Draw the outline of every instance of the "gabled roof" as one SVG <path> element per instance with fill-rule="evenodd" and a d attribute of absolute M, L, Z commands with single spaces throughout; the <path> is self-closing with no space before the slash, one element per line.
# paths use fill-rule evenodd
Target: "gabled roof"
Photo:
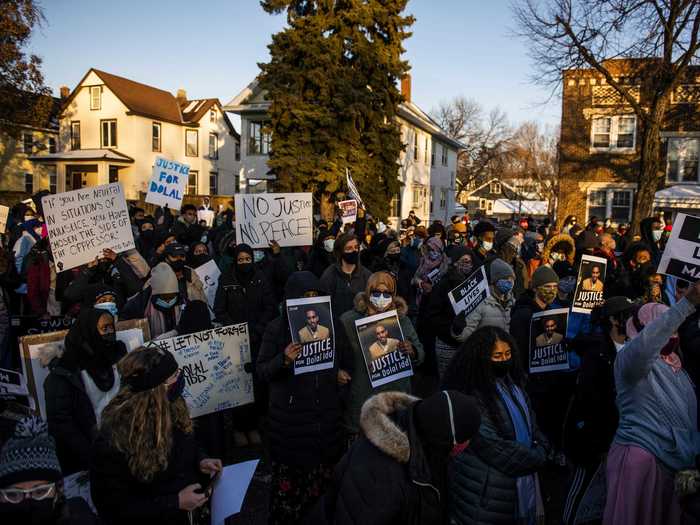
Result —
<path fill-rule="evenodd" d="M 489 185 L 493 182 L 500 183 L 502 187 L 505 187 L 515 193 L 522 193 L 515 188 L 509 184 L 499 179 L 494 177 L 489 180 L 473 190 L 470 191 L 466 196 L 469 197 L 483 188 Z"/>
<path fill-rule="evenodd" d="M 35 162 L 75 161 L 103 161 L 103 160 L 115 162 L 131 163 L 135 162 L 133 158 L 114 149 L 108 148 L 95 148 L 91 149 L 84 149 L 30 156 L 29 159 Z"/>

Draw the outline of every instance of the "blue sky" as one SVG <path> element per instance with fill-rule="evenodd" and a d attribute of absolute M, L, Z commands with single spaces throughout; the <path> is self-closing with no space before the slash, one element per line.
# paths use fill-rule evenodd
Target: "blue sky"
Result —
<path fill-rule="evenodd" d="M 218 97 L 224 104 L 246 86 L 258 72 L 257 63 L 267 61 L 270 36 L 284 27 L 285 17 L 267 15 L 256 0 L 209 0 L 205 2 L 151 0 L 107 2 L 76 0 L 42 0 L 47 23 L 33 37 L 31 49 L 44 59 L 43 69 L 46 82 L 57 95 L 59 86 L 67 85 L 72 89 L 91 66 L 172 92 L 185 87 L 189 98 Z M 405 42 L 406 58 L 412 65 L 413 100 L 428 112 L 441 101 L 460 95 L 474 99 L 487 109 L 497 106 L 506 111 L 511 122 L 535 120 L 543 124 L 557 124 L 560 117 L 560 100 L 554 99 L 543 105 L 549 94 L 547 90 L 530 83 L 530 64 L 524 43 L 509 34 L 514 22 L 506 0 L 410 0 L 407 11 L 416 17 L 412 37 Z"/>

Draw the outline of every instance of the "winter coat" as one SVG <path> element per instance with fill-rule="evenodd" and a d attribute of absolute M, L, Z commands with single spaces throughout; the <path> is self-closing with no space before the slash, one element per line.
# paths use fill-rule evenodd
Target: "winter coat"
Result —
<path fill-rule="evenodd" d="M 497 394 L 495 401 L 502 426 L 502 430 L 491 417 L 483 404 L 480 402 L 481 424 L 478 435 L 471 441 L 469 447 L 455 458 L 450 481 L 450 523 L 456 525 L 511 525 L 517 522 L 516 514 L 517 492 L 515 478 L 535 473 L 545 465 L 548 443 L 537 427 L 534 414 L 528 399 L 528 407 L 533 428 L 532 437 L 533 445 L 529 449 L 516 441 L 514 428 L 506 407 Z"/>
<path fill-rule="evenodd" d="M 575 247 L 575 243 L 573 239 L 570 235 L 562 233 L 562 234 L 555 235 L 546 242 L 542 255 L 542 264 L 550 264 L 550 255 L 554 247 L 558 244 L 562 242 L 567 245 L 566 260 L 573 266 L 575 262 L 576 251 Z"/>
<path fill-rule="evenodd" d="M 196 222 L 192 224 L 188 224 L 182 217 L 179 217 L 174 223 L 171 229 L 172 234 L 176 236 L 178 242 L 187 246 L 189 246 L 196 242 L 200 242 L 205 230 Z"/>
<path fill-rule="evenodd" d="M 70 304 L 80 304 L 87 301 L 91 306 L 94 299 L 92 295 L 95 285 L 101 285 L 105 284 L 116 289 L 122 298 L 126 299 L 140 293 L 143 281 L 121 253 L 113 263 L 101 263 L 92 268 L 85 267 L 70 283 L 63 293 L 63 300 Z M 113 274 L 114 269 L 117 273 Z"/>
<path fill-rule="evenodd" d="M 466 318 L 466 325 L 459 335 L 452 331 L 451 334 L 460 343 L 465 341 L 475 331 L 481 327 L 490 326 L 498 327 L 509 332 L 511 311 L 514 305 L 514 301 L 512 293 L 510 292 L 504 304 L 494 296 L 493 286 L 491 286 L 491 294 L 471 313 Z"/>
<path fill-rule="evenodd" d="M 465 281 L 466 277 L 460 272 L 451 266 L 445 275 L 432 290 L 426 312 L 427 323 L 432 327 L 434 333 L 440 340 L 449 345 L 456 347 L 460 344 L 452 335 L 451 327 L 455 316 L 454 311 L 448 297 L 448 293 L 453 289 Z"/>
<path fill-rule="evenodd" d="M 371 385 L 363 352 L 360 345 L 354 321 L 375 314 L 367 310 L 370 304 L 365 292 L 356 295 L 354 309 L 343 314 L 340 319 L 340 329 L 337 339 L 337 346 L 341 354 L 351 367 L 348 371 L 352 378 L 350 385 L 350 396 L 348 406 L 345 412 L 344 423 L 350 432 L 355 433 L 359 432 L 360 414 L 363 405 L 368 398 L 380 392 L 393 391 L 411 393 L 411 381 L 409 376 L 377 387 L 373 389 Z M 395 297 L 394 301 L 399 317 L 399 323 L 405 340 L 411 343 L 417 355 L 412 360 L 413 369 L 423 363 L 425 352 L 411 321 L 407 316 L 407 304 L 401 297 Z"/>
<path fill-rule="evenodd" d="M 516 341 L 525 372 L 529 370 L 530 327 L 532 316 L 536 313 L 544 311 L 535 300 L 533 292 L 528 292 L 517 300 L 511 311 L 510 324 L 510 333 Z"/>
<path fill-rule="evenodd" d="M 67 475 L 80 471 L 87 470 L 89 465 L 90 449 L 96 433 L 96 419 L 93 407 L 87 394 L 79 371 L 65 367 L 60 358 L 52 361 L 50 365 L 50 372 L 44 383 L 44 389 L 48 426 L 50 435 L 55 439 L 57 453 L 63 474 Z"/>
<path fill-rule="evenodd" d="M 191 484 L 198 482 L 199 462 L 203 457 L 198 450 L 193 434 L 188 435 L 177 429 L 173 429 L 172 447 L 167 469 L 157 474 L 151 482 L 146 483 L 135 478 L 129 470 L 127 458 L 109 444 L 109 429 L 103 428 L 97 437 L 92 450 L 90 466 L 91 495 L 100 517 L 106 525 L 184 525 L 189 523 L 187 512 L 178 509 L 178 492 Z"/>
<path fill-rule="evenodd" d="M 418 399 L 400 392 L 388 392 L 374 397 L 363 407 L 361 424 L 363 435 L 357 440 L 335 468 L 333 480 L 315 511 L 311 523 L 331 523 L 339 525 L 408 525 L 431 524 L 440 525 L 446 521 L 442 513 L 440 500 L 446 496 L 431 484 L 431 475 L 421 442 L 417 433 L 410 407 Z"/>
<path fill-rule="evenodd" d="M 326 269 L 320 279 L 321 284 L 324 290 L 331 296 L 333 317 L 337 319 L 345 312 L 352 310 L 354 303 L 354 297 L 359 293 L 365 291 L 371 272 L 358 263 L 351 275 L 345 274 L 341 268 L 340 263 L 336 263 Z"/>

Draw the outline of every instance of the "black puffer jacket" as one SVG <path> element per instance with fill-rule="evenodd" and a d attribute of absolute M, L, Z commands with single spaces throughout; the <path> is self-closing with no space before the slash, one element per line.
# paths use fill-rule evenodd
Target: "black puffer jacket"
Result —
<path fill-rule="evenodd" d="M 431 483 L 431 474 L 414 424 L 411 406 L 418 399 L 400 392 L 386 392 L 373 397 L 364 405 L 361 425 L 364 434 L 350 449 L 335 468 L 334 478 L 323 499 L 312 515 L 311 523 L 331 523 L 339 525 L 361 524 L 404 525 L 434 524 L 439 525 L 445 522 L 440 503 L 442 495 Z"/>
<path fill-rule="evenodd" d="M 284 365 L 284 350 L 291 341 L 287 316 L 283 315 L 270 322 L 265 330 L 256 367 L 258 377 L 269 384 L 270 405 L 268 418 L 270 453 L 273 460 L 283 464 L 306 467 L 322 464 L 335 464 L 342 452 L 341 407 L 341 394 L 337 382 L 337 374 L 340 357 L 336 355 L 334 368 L 295 376 L 293 367 Z M 286 298 L 300 298 L 308 290 L 322 290 L 318 279 L 310 272 L 296 272 L 289 278 L 285 291 Z"/>
<path fill-rule="evenodd" d="M 340 267 L 339 262 L 328 267 L 324 272 L 320 279 L 321 284 L 326 292 L 331 296 L 333 316 L 336 320 L 344 313 L 354 308 L 354 299 L 357 294 L 365 291 L 368 279 L 371 275 L 370 271 L 358 263 L 355 269 L 351 275 L 345 274 Z"/>
<path fill-rule="evenodd" d="M 466 280 L 465 276 L 451 265 L 446 274 L 432 290 L 426 312 L 427 320 L 433 331 L 438 338 L 445 343 L 455 347 L 461 344 L 451 336 L 451 331 L 452 323 L 455 317 L 455 314 L 448 296 L 449 292 Z"/>
<path fill-rule="evenodd" d="M 450 484 L 450 523 L 457 525 L 511 525 L 516 523 L 516 506 L 518 499 L 515 478 L 535 473 L 544 466 L 547 454 L 547 441 L 537 428 L 534 413 L 529 406 L 530 419 L 533 423 L 533 447 L 527 448 L 515 440 L 515 431 L 505 406 L 498 397 L 496 402 L 503 427 L 501 432 L 484 407 L 480 403 L 481 423 L 478 436 L 472 440 L 469 447 L 455 459 Z"/>

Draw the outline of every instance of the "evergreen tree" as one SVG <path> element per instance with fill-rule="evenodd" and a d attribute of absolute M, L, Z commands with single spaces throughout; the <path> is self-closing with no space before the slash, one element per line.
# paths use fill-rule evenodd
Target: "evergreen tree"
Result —
<path fill-rule="evenodd" d="M 402 97 L 397 87 L 398 80 L 409 70 L 408 63 L 402 60 L 402 41 L 411 35 L 406 29 L 413 23 L 413 17 L 401 15 L 408 0 L 263 0 L 261 5 L 269 13 L 287 12 L 288 27 L 274 36 L 270 47 L 271 61 L 261 65 L 260 84 L 270 100 L 270 130 L 272 134 L 270 166 L 276 175 L 278 191 L 313 191 L 317 197 L 343 190 L 346 170 L 349 169 L 370 212 L 379 217 L 387 217 L 391 196 L 399 192 L 398 159 L 403 148 L 396 116 Z"/>

